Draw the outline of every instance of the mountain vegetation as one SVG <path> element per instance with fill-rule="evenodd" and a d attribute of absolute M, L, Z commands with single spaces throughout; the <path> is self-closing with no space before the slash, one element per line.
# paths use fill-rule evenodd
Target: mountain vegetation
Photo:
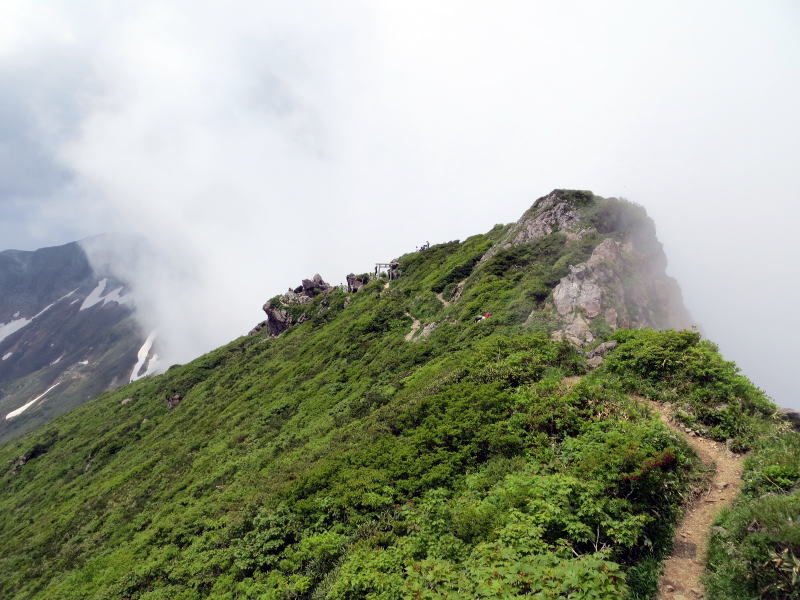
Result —
<path fill-rule="evenodd" d="M 797 598 L 798 436 L 774 418 L 775 406 L 695 331 L 614 328 L 603 318 L 590 321 L 593 342 L 582 348 L 562 338 L 563 316 L 553 305 L 553 290 L 606 239 L 624 243 L 652 226 L 640 207 L 582 192 L 564 192 L 558 202 L 582 215 L 582 235 L 555 225 L 523 243 L 511 243 L 520 226 L 496 226 L 490 232 L 399 257 L 397 279 L 374 277 L 354 294 L 338 287 L 286 307 L 293 325 L 276 337 L 263 330 L 236 340 L 191 362 L 106 393 L 24 437 L 0 446 L 0 465 L 6 465 L 0 489 L 0 594 L 3 598 L 184 600 L 202 598 L 373 600 L 483 598 L 653 599 L 662 559 L 670 552 L 673 531 L 686 503 L 709 475 L 682 437 L 666 427 L 642 398 L 673 404 L 687 430 L 727 443 L 732 452 L 749 452 L 743 498 L 721 518 L 712 546 L 708 593 L 716 598 Z M 608 342 L 604 360 L 590 363 L 586 351 Z"/>

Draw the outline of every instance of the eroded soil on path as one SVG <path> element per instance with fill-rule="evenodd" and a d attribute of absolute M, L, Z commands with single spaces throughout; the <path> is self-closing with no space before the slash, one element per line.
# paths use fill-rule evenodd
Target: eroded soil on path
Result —
<path fill-rule="evenodd" d="M 691 600 L 705 597 L 701 579 L 705 571 L 705 561 L 712 524 L 718 513 L 738 495 L 741 485 L 743 457 L 730 452 L 723 444 L 704 438 L 686 434 L 673 418 L 673 408 L 669 405 L 657 403 L 641 398 L 637 398 L 659 413 L 662 421 L 673 430 L 683 436 L 705 465 L 713 470 L 713 476 L 707 488 L 697 495 L 687 507 L 685 515 L 675 531 L 672 554 L 664 561 L 664 569 L 659 582 L 658 600 Z"/>
<path fill-rule="evenodd" d="M 411 329 L 405 336 L 405 341 L 412 341 L 414 336 L 421 326 L 421 322 L 409 313 L 405 313 L 405 315 L 412 319 L 412 325 Z"/>

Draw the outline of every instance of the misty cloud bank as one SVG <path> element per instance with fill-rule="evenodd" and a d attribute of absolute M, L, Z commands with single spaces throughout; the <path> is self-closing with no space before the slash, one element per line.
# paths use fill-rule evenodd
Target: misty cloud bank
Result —
<path fill-rule="evenodd" d="M 144 237 L 153 254 L 122 250 L 124 267 L 137 289 L 143 327 L 158 330 L 166 363 L 184 361 L 247 331 L 259 319 L 262 301 L 318 271 L 331 283 L 414 248 L 424 240 L 445 241 L 488 230 L 494 223 L 514 221 L 536 198 L 557 187 L 590 189 L 599 195 L 622 196 L 644 205 L 654 219 L 689 309 L 710 337 L 781 404 L 800 407 L 793 375 L 798 318 L 796 169 L 800 155 L 800 10 L 794 2 L 676 3 L 655 6 L 642 3 L 521 3 L 498 6 L 481 3 L 249 3 L 138 2 L 109 5 L 55 1 L 34 4 L 12 0 L 0 6 L 0 186 L 2 246 L 42 246 L 112 230 Z"/>

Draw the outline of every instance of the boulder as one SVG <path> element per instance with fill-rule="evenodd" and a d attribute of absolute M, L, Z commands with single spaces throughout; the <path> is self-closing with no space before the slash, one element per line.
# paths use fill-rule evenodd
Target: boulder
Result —
<path fill-rule="evenodd" d="M 347 286 L 347 291 L 350 293 L 354 293 L 358 292 L 361 288 L 369 282 L 369 275 L 364 275 L 358 276 L 352 273 L 346 276 Z"/>
<path fill-rule="evenodd" d="M 587 358 L 603 357 L 612 350 L 618 346 L 618 342 L 614 340 L 609 340 L 611 341 L 604 342 L 600 344 L 595 348 L 591 350 L 587 353 Z"/>
<path fill-rule="evenodd" d="M 290 327 L 293 323 L 292 315 L 278 304 L 273 304 L 272 300 L 263 305 L 263 309 L 267 316 L 266 327 L 270 336 L 277 336 Z"/>
<path fill-rule="evenodd" d="M 323 280 L 319 274 L 315 274 L 311 279 L 302 279 L 302 294 L 310 298 L 322 293 L 326 293 L 332 290 L 333 288 Z"/>
<path fill-rule="evenodd" d="M 183 399 L 184 395 L 180 393 L 176 393 L 167 397 L 167 407 L 169 410 L 173 409 L 178 406 Z"/>
<path fill-rule="evenodd" d="M 788 422 L 791 426 L 791 427 L 797 431 L 800 431 L 800 412 L 791 409 L 785 408 L 780 408 L 777 413 L 780 418 Z"/>
<path fill-rule="evenodd" d="M 389 280 L 394 280 L 398 278 L 400 274 L 399 267 L 399 263 L 394 261 L 390 263 L 390 265 L 387 274 Z"/>

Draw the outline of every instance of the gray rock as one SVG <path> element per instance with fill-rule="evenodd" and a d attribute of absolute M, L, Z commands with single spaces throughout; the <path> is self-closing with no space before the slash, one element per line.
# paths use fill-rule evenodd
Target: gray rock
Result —
<path fill-rule="evenodd" d="M 632 245 L 606 237 L 595 249 L 588 261 L 570 267 L 570 273 L 560 281 L 553 292 L 553 302 L 557 312 L 564 322 L 563 337 L 578 345 L 587 345 L 595 339 L 591 321 L 600 316 L 611 329 L 649 327 L 657 329 L 685 329 L 691 327 L 691 321 L 683 305 L 679 288 L 673 279 L 667 276 L 663 269 L 654 268 L 653 261 L 636 253 Z"/>
<path fill-rule="evenodd" d="M 176 408 L 181 402 L 184 398 L 184 395 L 180 393 L 176 393 L 167 397 L 167 408 L 170 410 Z"/>
<path fill-rule="evenodd" d="M 550 194 L 538 199 L 530 209 L 524 213 L 501 240 L 486 252 L 479 262 L 479 265 L 492 257 L 499 251 L 516 245 L 529 243 L 557 231 L 563 231 L 570 239 L 576 239 L 594 230 L 583 222 L 576 204 L 576 193 L 565 190 L 553 190 Z M 577 195 L 584 194 L 591 196 L 589 192 L 578 192 Z"/>
<path fill-rule="evenodd" d="M 307 297 L 311 298 L 322 293 L 327 293 L 333 288 L 323 280 L 319 274 L 315 274 L 311 279 L 302 279 L 302 294 Z"/>
<path fill-rule="evenodd" d="M 248 332 L 248 335 L 252 335 L 256 334 L 266 328 L 267 326 L 268 320 L 267 322 L 266 320 L 259 323 L 252 329 Z"/>
<path fill-rule="evenodd" d="M 610 341 L 604 342 L 598 345 L 598 346 L 587 353 L 587 357 L 591 359 L 597 357 L 603 357 L 612 350 L 618 346 L 618 342 L 611 340 Z"/>
<path fill-rule="evenodd" d="M 279 305 L 273 304 L 270 300 L 262 307 L 267 316 L 266 326 L 270 336 L 277 336 L 290 327 L 293 323 L 292 317 L 290 313 Z"/>
<path fill-rule="evenodd" d="M 598 367 L 602 364 L 604 360 L 602 356 L 594 356 L 590 358 L 587 361 L 588 366 L 592 369 L 594 369 Z"/>
<path fill-rule="evenodd" d="M 791 409 L 785 408 L 780 408 L 777 413 L 780 418 L 786 421 L 791 425 L 794 430 L 800 431 L 800 412 Z"/>
<path fill-rule="evenodd" d="M 346 276 L 347 286 L 347 291 L 350 293 L 354 293 L 358 292 L 361 288 L 369 282 L 369 275 L 359 276 L 352 273 Z"/>

